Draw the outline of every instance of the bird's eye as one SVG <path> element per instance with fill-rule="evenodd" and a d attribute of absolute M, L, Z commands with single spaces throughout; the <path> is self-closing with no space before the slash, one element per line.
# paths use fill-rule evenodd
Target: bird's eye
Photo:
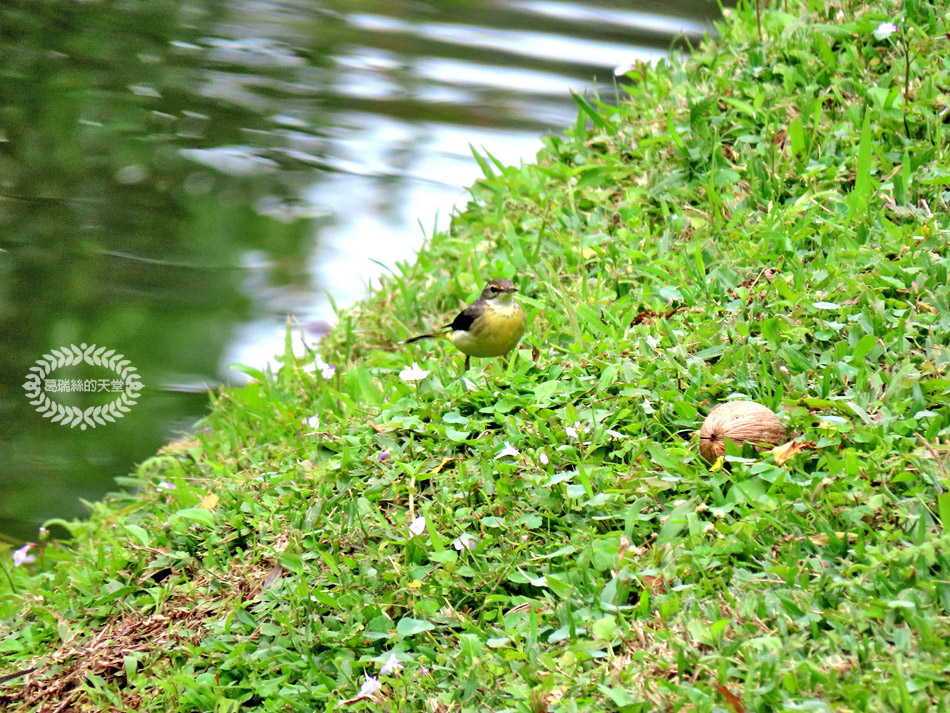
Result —
<path fill-rule="evenodd" d="M 493 294 L 498 292 L 498 288 L 493 285 L 491 286 L 490 287 L 490 292 L 493 293 Z"/>

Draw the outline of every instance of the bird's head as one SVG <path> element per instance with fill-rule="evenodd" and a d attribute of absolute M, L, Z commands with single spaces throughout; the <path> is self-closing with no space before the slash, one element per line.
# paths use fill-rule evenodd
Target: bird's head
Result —
<path fill-rule="evenodd" d="M 487 283 L 481 294 L 482 299 L 489 302 L 493 301 L 500 304 L 505 304 L 511 301 L 513 293 L 517 292 L 517 289 L 509 279 L 503 278 L 494 279 Z"/>

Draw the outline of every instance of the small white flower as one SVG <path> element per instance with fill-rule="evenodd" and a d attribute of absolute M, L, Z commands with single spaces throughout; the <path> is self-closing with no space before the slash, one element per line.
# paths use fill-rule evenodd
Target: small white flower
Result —
<path fill-rule="evenodd" d="M 632 63 L 628 63 L 628 64 L 616 66 L 613 71 L 614 75 L 618 77 L 623 76 L 636 69 L 636 65 Z"/>
<path fill-rule="evenodd" d="M 539 457 L 539 460 L 542 465 L 548 465 L 549 461 L 548 457 L 547 457 L 546 453 L 542 452 L 541 453 Z"/>
<path fill-rule="evenodd" d="M 413 536 L 421 535 L 424 531 L 426 526 L 426 520 L 424 516 L 418 516 L 409 524 L 408 529 Z"/>
<path fill-rule="evenodd" d="M 898 31 L 898 27 L 894 23 L 888 22 L 883 22 L 873 31 L 873 35 L 878 41 L 883 40 Z"/>
<path fill-rule="evenodd" d="M 407 367 L 400 371 L 399 376 L 400 379 L 405 382 L 418 381 L 424 379 L 429 375 L 430 371 L 422 369 L 415 361 L 411 367 Z"/>
<path fill-rule="evenodd" d="M 576 421 L 573 426 L 567 426 L 565 429 L 567 436 L 571 438 L 578 438 L 578 431 L 580 428 L 580 423 Z"/>
<path fill-rule="evenodd" d="M 507 441 L 505 441 L 504 448 L 495 455 L 494 459 L 499 459 L 508 456 L 516 456 L 521 453 L 515 448 Z"/>
<path fill-rule="evenodd" d="M 381 689 L 381 684 L 377 679 L 367 674 L 365 681 L 361 687 L 357 697 L 357 699 L 370 697 Z"/>
<path fill-rule="evenodd" d="M 161 491 L 166 490 L 170 491 L 176 489 L 176 487 L 173 483 L 166 481 L 162 481 L 156 485 L 156 490 Z"/>
<path fill-rule="evenodd" d="M 314 361 L 314 367 L 320 372 L 323 379 L 330 379 L 334 375 L 336 367 L 325 362 L 319 354 L 316 354 Z"/>
<path fill-rule="evenodd" d="M 394 653 L 391 653 L 389 657 L 380 669 L 380 676 L 388 675 L 402 668 L 402 667 Z"/>
<path fill-rule="evenodd" d="M 13 551 L 13 561 L 14 567 L 18 567 L 24 564 L 36 561 L 36 557 L 28 554 L 30 549 L 35 546 L 35 543 L 29 542 L 20 548 Z"/>
<path fill-rule="evenodd" d="M 453 547 L 458 551 L 466 550 L 471 551 L 477 546 L 477 540 L 469 534 L 463 534 L 452 542 Z"/>
<path fill-rule="evenodd" d="M 315 430 L 319 429 L 320 425 L 320 420 L 319 415 L 314 415 L 302 420 L 310 429 Z"/>

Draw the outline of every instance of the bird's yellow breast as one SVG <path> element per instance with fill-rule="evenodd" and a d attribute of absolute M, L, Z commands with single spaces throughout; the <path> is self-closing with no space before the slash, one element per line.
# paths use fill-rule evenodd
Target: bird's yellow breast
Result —
<path fill-rule="evenodd" d="M 483 312 L 472 324 L 468 330 L 453 330 L 448 337 L 460 351 L 469 356 L 482 357 L 496 357 L 506 354 L 514 348 L 524 333 L 526 322 L 525 314 L 517 303 L 511 301 L 507 304 L 488 304 Z"/>

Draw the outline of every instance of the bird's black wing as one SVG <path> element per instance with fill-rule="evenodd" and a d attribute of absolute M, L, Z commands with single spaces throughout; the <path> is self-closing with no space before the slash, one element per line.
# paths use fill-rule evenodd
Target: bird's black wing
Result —
<path fill-rule="evenodd" d="M 468 331 L 475 320 L 484 312 L 485 306 L 483 300 L 478 299 L 461 312 L 447 328 L 460 331 Z"/>

